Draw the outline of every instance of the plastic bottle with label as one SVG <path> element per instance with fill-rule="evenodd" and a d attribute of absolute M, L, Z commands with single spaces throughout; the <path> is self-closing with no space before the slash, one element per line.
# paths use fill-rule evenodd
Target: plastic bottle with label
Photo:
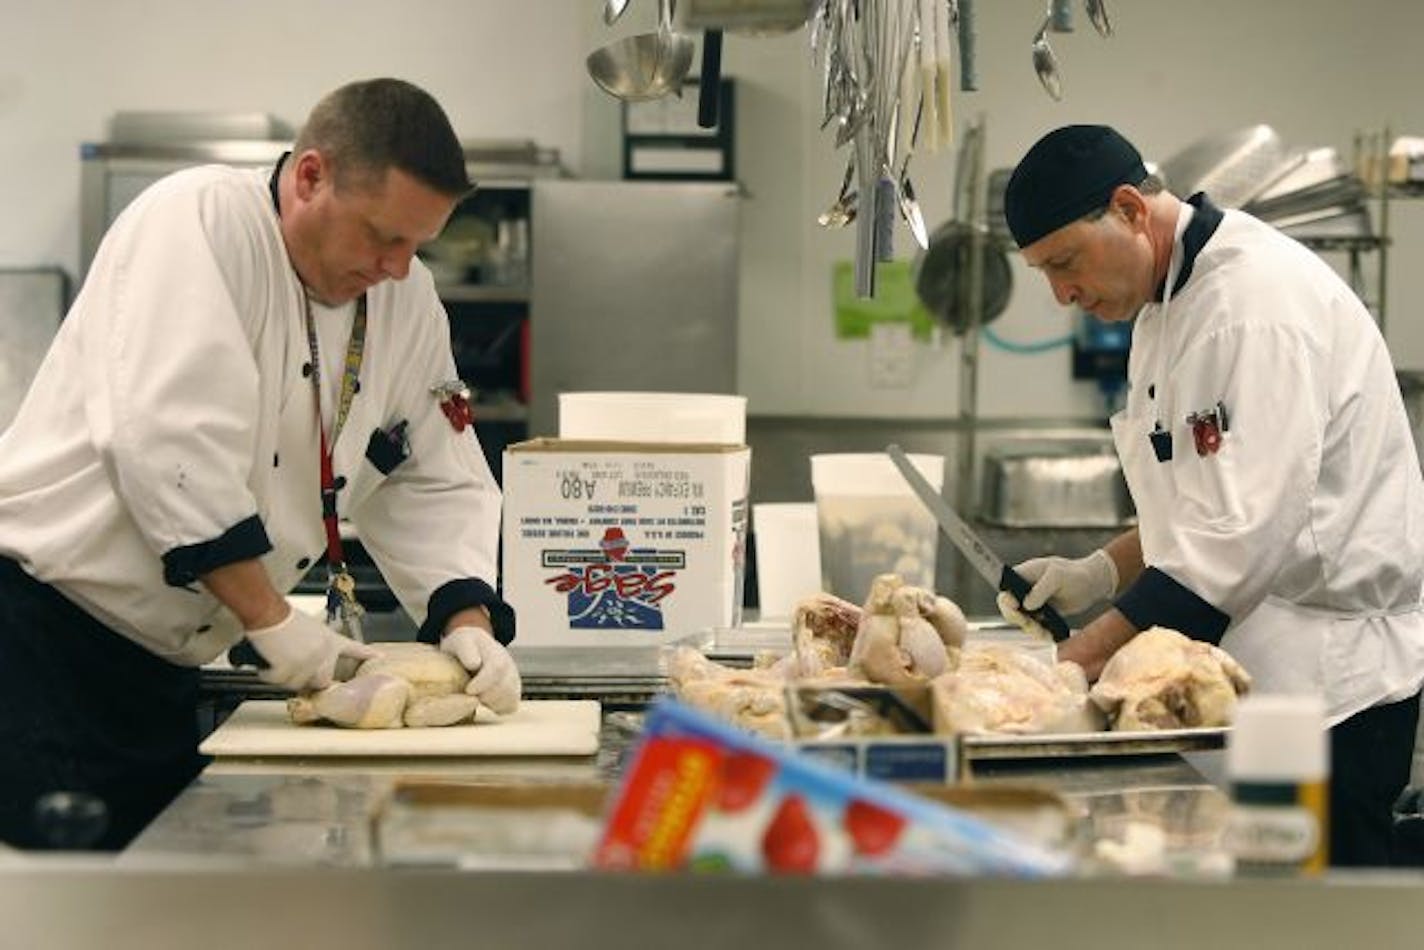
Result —
<path fill-rule="evenodd" d="M 1243 698 L 1237 708 L 1227 752 L 1227 766 L 1233 806 L 1225 843 L 1235 858 L 1237 874 L 1287 874 L 1324 872 L 1328 862 L 1329 735 L 1326 727 L 1324 704 L 1318 697 L 1269 695 Z"/>

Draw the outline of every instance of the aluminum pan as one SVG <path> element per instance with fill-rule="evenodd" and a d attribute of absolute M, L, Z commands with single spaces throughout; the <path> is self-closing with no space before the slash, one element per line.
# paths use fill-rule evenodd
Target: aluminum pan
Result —
<path fill-rule="evenodd" d="M 963 751 L 968 760 L 1022 760 L 1091 757 L 1126 757 L 1224 749 L 1229 728 L 1209 728 L 1124 732 L 1083 733 L 1048 735 L 994 735 L 964 736 Z"/>

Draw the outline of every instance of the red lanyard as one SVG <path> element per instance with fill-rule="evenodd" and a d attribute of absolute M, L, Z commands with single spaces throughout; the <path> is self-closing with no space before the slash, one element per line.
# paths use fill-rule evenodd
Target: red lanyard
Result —
<path fill-rule="evenodd" d="M 336 487 L 331 449 L 344 426 L 356 388 L 363 356 L 367 313 L 367 299 L 365 293 L 359 298 L 345 358 L 339 398 L 334 416 L 332 432 L 328 439 L 321 408 L 320 363 L 316 330 L 309 296 L 304 293 L 305 322 L 312 367 L 311 377 L 320 437 L 320 484 L 322 513 L 327 539 L 328 571 L 344 573 L 346 568 L 338 527 Z"/>

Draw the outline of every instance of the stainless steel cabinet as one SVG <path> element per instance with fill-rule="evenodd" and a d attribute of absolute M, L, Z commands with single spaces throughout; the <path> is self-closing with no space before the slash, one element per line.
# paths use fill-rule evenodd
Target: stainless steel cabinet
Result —
<path fill-rule="evenodd" d="M 734 183 L 537 181 L 532 192 L 531 435 L 551 435 L 557 432 L 557 395 L 564 391 L 624 390 L 736 392 L 738 227 L 740 192 Z"/>

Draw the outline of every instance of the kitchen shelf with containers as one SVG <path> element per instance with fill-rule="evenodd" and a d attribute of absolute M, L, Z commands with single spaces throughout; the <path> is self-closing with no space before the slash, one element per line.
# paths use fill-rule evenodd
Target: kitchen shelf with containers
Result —
<path fill-rule="evenodd" d="M 452 347 L 459 375 L 474 391 L 476 429 L 493 473 L 500 479 L 503 446 L 527 437 L 529 378 L 530 227 L 532 218 L 532 186 L 535 179 L 564 177 L 556 152 L 527 143 L 502 143 L 497 162 L 482 166 L 472 160 L 469 171 L 477 189 L 458 204 L 440 237 L 419 248 L 419 255 L 434 277 L 451 325 Z"/>

